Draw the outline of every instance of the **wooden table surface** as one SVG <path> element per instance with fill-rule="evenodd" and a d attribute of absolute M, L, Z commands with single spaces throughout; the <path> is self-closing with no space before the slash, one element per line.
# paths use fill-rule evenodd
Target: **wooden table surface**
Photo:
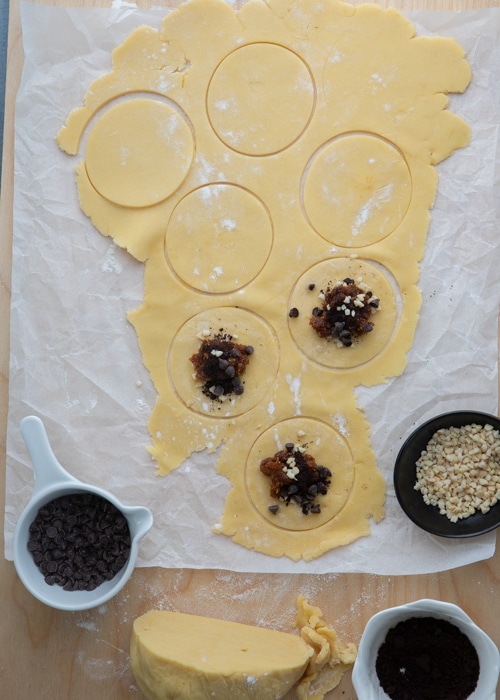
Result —
<path fill-rule="evenodd" d="M 0 696 L 6 700 L 30 700 L 35 697 L 45 700 L 141 698 L 130 670 L 128 652 L 131 628 L 134 618 L 149 609 L 159 607 L 278 627 L 292 631 L 295 595 L 305 591 L 310 594 L 311 602 L 322 607 L 327 621 L 337 628 L 341 639 L 358 643 L 365 624 L 371 615 L 383 608 L 427 597 L 458 603 L 500 647 L 500 556 L 499 550 L 490 560 L 432 575 L 390 577 L 356 574 L 313 576 L 239 574 L 219 571 L 166 570 L 161 568 L 137 569 L 121 594 L 101 608 L 80 613 L 66 613 L 45 607 L 30 595 L 20 582 L 10 561 L 0 559 Z M 11 0 L 10 9 L 3 162 L 0 209 L 0 500 L 3 505 L 8 400 L 9 322 L 12 228 L 14 102 L 23 66 L 23 55 L 19 10 L 20 0 Z M 377 0 L 382 7 L 393 6 L 403 10 L 458 10 L 500 6 L 500 0 Z M 356 700 L 349 674 L 345 674 L 341 685 L 327 697 Z M 64 4 L 107 6 L 110 2 L 95 0 L 83 0 Z M 161 0 L 154 5 L 168 5 L 168 1 Z M 3 511 L 0 520 L 3 542 Z M 138 2 L 143 8 L 151 5 Z"/>

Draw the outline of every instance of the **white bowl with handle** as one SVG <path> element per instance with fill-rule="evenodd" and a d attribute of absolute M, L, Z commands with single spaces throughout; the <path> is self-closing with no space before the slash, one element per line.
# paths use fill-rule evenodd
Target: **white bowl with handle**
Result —
<path fill-rule="evenodd" d="M 125 506 L 112 494 L 98 487 L 83 483 L 69 474 L 60 464 L 53 453 L 42 421 L 34 416 L 28 416 L 21 421 L 20 428 L 31 458 L 34 471 L 34 487 L 31 499 L 23 511 L 16 525 L 13 544 L 13 557 L 16 570 L 22 582 L 30 593 L 43 603 L 57 609 L 71 611 L 83 610 L 99 606 L 115 596 L 124 586 L 132 574 L 137 556 L 139 540 L 149 531 L 153 522 L 152 514 L 148 508 L 141 506 Z M 88 494 L 90 493 L 105 499 L 115 506 L 126 518 L 130 536 L 130 552 L 126 563 L 111 580 L 105 581 L 92 591 L 67 591 L 57 584 L 49 585 L 28 550 L 29 528 L 40 508 L 57 498 L 74 494 Z"/>

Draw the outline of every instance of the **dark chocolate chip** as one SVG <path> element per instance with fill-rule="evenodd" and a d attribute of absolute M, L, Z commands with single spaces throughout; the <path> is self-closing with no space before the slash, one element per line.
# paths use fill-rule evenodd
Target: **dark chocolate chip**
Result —
<path fill-rule="evenodd" d="M 26 548 L 32 553 L 33 561 L 43 574 L 48 585 L 60 585 L 66 590 L 93 590 L 105 580 L 111 580 L 126 563 L 130 550 L 130 535 L 126 519 L 111 503 L 97 495 L 90 494 L 72 494 L 58 498 L 41 508 L 30 527 L 30 533 Z M 97 562 L 102 571 L 96 571 Z M 94 550 L 96 556 L 91 555 Z M 99 578 L 96 582 L 96 573 Z"/>

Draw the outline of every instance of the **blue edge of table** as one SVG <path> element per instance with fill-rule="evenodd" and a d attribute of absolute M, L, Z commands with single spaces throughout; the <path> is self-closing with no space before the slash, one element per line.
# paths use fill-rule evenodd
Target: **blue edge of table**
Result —
<path fill-rule="evenodd" d="M 4 117 L 5 93 L 6 68 L 7 50 L 8 24 L 9 10 L 9 0 L 0 0 L 0 182 L 1 184 L 3 141 Z"/>

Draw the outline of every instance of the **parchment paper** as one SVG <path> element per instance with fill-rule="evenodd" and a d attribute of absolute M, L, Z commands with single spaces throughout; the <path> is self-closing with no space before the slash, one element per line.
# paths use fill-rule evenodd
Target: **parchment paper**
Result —
<path fill-rule="evenodd" d="M 420 283 L 424 304 L 405 374 L 382 386 L 357 391 L 372 428 L 372 444 L 388 488 L 385 520 L 372 526 L 372 535 L 306 564 L 253 553 L 210 531 L 222 513 L 229 483 L 215 473 L 215 455 L 196 454 L 169 477 L 157 477 L 146 447 L 150 442 L 146 426 L 156 396 L 142 362 L 135 334 L 125 315 L 142 302 L 142 265 L 97 232 L 79 208 L 73 170 L 77 160 L 60 152 L 54 138 L 70 111 L 79 106 L 91 81 L 111 69 L 111 52 L 136 27 L 145 23 L 158 29 L 167 9 L 142 11 L 122 1 L 111 9 L 68 9 L 22 4 L 25 65 L 17 101 L 10 381 L 5 530 L 5 555 L 12 559 L 12 537 L 17 517 L 31 496 L 33 479 L 30 460 L 19 432 L 19 421 L 29 413 L 42 417 L 58 460 L 76 477 L 112 491 L 123 503 L 148 505 L 154 513 L 154 527 L 141 543 L 138 565 L 222 569 L 259 572 L 369 572 L 388 575 L 425 573 L 448 569 L 490 557 L 495 551 L 495 533 L 458 542 L 425 535 L 405 517 L 397 504 L 392 487 L 392 467 L 400 445 L 416 425 L 443 411 L 467 408 L 497 413 L 497 313 L 500 296 L 499 250 L 500 190 L 499 166 L 500 86 L 500 9 L 453 13 L 407 12 L 419 34 L 439 34 L 458 38 L 472 65 L 473 81 L 463 96 L 451 96 L 450 109 L 472 125 L 472 143 L 438 166 L 439 188 L 427 242 Z"/>

